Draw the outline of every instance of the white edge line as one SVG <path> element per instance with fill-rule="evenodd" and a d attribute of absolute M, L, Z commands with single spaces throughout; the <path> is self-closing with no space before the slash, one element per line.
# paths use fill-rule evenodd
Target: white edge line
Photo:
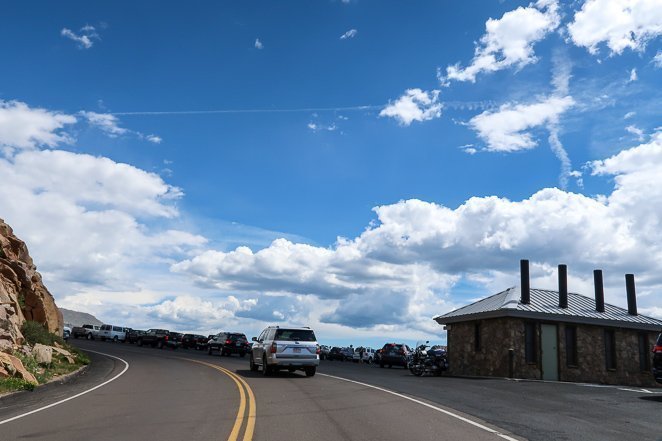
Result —
<path fill-rule="evenodd" d="M 454 413 L 441 408 L 419 400 L 406 395 L 402 394 L 383 388 L 369 384 L 336 376 L 326 374 L 318 373 L 319 375 L 356 384 L 374 389 L 400 397 L 440 412 L 469 424 L 510 441 L 519 441 L 518 439 L 511 437 L 491 428 Z"/>
<path fill-rule="evenodd" d="M 87 352 L 92 352 L 122 361 L 125 365 L 124 369 L 119 374 L 108 380 L 96 386 L 72 396 L 50 404 L 40 408 L 13 417 L 2 421 L 0 421 L 0 425 L 25 417 L 30 415 L 50 408 L 74 399 L 93 391 L 117 379 L 127 371 L 129 367 L 129 363 L 121 358 L 115 356 L 100 352 L 89 350 L 84 350 Z"/>

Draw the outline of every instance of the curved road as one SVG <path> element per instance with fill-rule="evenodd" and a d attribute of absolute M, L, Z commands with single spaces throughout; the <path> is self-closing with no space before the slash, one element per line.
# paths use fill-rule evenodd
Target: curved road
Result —
<path fill-rule="evenodd" d="M 249 371 L 247 358 L 211 356 L 194 350 L 160 350 L 113 343 L 75 341 L 83 350 L 103 352 L 122 360 L 91 352 L 93 362 L 86 371 L 63 384 L 51 384 L 35 390 L 0 398 L 0 440 L 40 439 L 45 440 L 263 440 L 323 441 L 342 440 L 501 440 L 506 439 L 559 440 L 660 439 L 659 413 L 662 408 L 662 391 L 632 388 L 592 387 L 563 383 L 521 382 L 498 379 L 418 378 L 401 369 L 385 369 L 352 363 L 324 362 L 315 377 L 308 378 L 299 373 L 268 377 Z M 7 420 L 86 391 L 109 380 L 108 384 L 50 408 L 11 421 Z M 124 374 L 112 380 L 125 369 L 125 361 L 130 365 Z"/>
<path fill-rule="evenodd" d="M 0 398 L 0 440 L 40 439 L 57 441 L 86 440 L 269 440 L 392 440 L 431 439 L 502 440 L 495 428 L 479 427 L 433 408 L 377 389 L 323 375 L 308 378 L 298 373 L 265 377 L 249 371 L 247 359 L 213 356 L 191 350 L 160 350 L 113 343 L 75 341 L 81 348 L 113 355 L 121 360 L 90 352 L 92 363 L 84 373 L 62 384 L 52 384 L 30 393 L 26 392 Z M 71 400 L 8 422 L 4 421 L 85 391 L 118 375 L 125 367 L 124 360 L 130 365 L 125 373 L 104 386 Z M 256 409 L 252 418 L 251 407 Z"/>

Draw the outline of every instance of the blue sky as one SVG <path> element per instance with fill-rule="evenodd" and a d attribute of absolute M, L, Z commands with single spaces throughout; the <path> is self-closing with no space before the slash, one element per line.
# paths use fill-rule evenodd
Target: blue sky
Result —
<path fill-rule="evenodd" d="M 661 317 L 658 268 L 662 261 L 658 180 L 662 57 L 662 9 L 655 1 L 613 2 L 610 10 L 599 0 L 569 2 L 423 2 L 329 1 L 266 2 L 120 2 L 93 4 L 86 2 L 26 2 L 6 4 L 0 17 L 0 49 L 4 68 L 0 74 L 0 173 L 8 184 L 0 192 L 0 214 L 27 243 L 48 286 L 61 306 L 94 313 L 102 319 L 137 327 L 166 326 L 176 330 L 210 332 L 228 327 L 254 333 L 266 324 L 287 322 L 314 326 L 326 342 L 379 345 L 383 339 L 446 339 L 431 317 L 516 284 L 519 258 L 531 258 L 534 285 L 553 289 L 556 263 L 569 264 L 572 290 L 591 295 L 591 268 L 605 268 L 608 300 L 624 305 L 622 273 L 637 273 L 642 311 Z"/>

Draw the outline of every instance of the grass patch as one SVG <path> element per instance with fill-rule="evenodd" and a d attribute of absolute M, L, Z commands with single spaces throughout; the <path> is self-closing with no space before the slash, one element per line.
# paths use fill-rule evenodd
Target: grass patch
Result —
<path fill-rule="evenodd" d="M 27 342 L 32 346 L 38 343 L 49 346 L 53 346 L 56 342 L 61 345 L 65 344 L 63 338 L 55 334 L 51 333 L 40 323 L 33 321 L 27 321 L 21 326 L 21 331 Z"/>
<path fill-rule="evenodd" d="M 22 379 L 16 378 L 0 378 L 0 393 L 13 392 L 11 391 L 27 390 L 32 391 L 35 387 L 35 385 Z"/>
<path fill-rule="evenodd" d="M 20 359 L 26 369 L 34 375 L 39 384 L 46 383 L 54 378 L 68 374 L 77 370 L 81 367 L 90 363 L 88 355 L 76 348 L 64 342 L 62 338 L 50 332 L 40 324 L 32 321 L 28 321 L 22 326 L 21 330 L 27 342 L 32 346 L 38 343 L 49 346 L 56 346 L 58 345 L 70 353 L 75 363 L 70 363 L 65 356 L 53 351 L 51 364 L 45 365 L 40 365 L 32 355 L 27 355 L 20 351 L 14 351 L 13 355 Z M 2 378 L 0 381 L 0 393 L 3 393 L 22 390 L 33 390 L 35 386 L 27 381 L 17 378 Z"/>

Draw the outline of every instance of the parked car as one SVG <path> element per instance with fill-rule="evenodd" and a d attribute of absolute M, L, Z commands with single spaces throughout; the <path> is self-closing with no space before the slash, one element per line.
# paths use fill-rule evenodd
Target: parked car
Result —
<path fill-rule="evenodd" d="M 182 333 L 174 332 L 170 332 L 167 339 L 166 338 L 165 345 L 166 347 L 174 350 L 179 348 L 181 345 L 181 343 L 183 335 Z"/>
<path fill-rule="evenodd" d="M 381 350 L 379 360 L 379 364 L 382 369 L 387 364 L 389 368 L 393 366 L 403 366 L 406 370 L 412 351 L 406 344 L 386 343 Z"/>
<path fill-rule="evenodd" d="M 207 343 L 207 350 L 210 355 L 215 351 L 218 351 L 220 356 L 236 354 L 243 358 L 250 349 L 247 338 L 244 333 L 228 332 L 221 332 L 213 336 Z"/>
<path fill-rule="evenodd" d="M 166 344 L 169 338 L 169 331 L 162 329 L 148 329 L 143 335 L 139 336 L 137 341 L 139 346 L 149 345 L 153 347 L 163 348 Z"/>
<path fill-rule="evenodd" d="M 662 332 L 658 337 L 657 341 L 653 349 L 653 365 L 652 370 L 654 377 L 657 382 L 662 384 Z"/>
<path fill-rule="evenodd" d="M 196 334 L 184 334 L 181 340 L 181 344 L 182 348 L 190 348 L 198 350 L 206 348 L 207 342 L 209 339 L 202 335 Z"/>
<path fill-rule="evenodd" d="M 251 351 L 249 365 L 252 372 L 260 369 L 265 376 L 282 369 L 292 372 L 296 370 L 303 370 L 307 376 L 314 376 L 318 365 L 320 348 L 313 330 L 309 328 L 270 326 L 263 330 L 259 337 L 253 337 L 254 344 Z"/>
<path fill-rule="evenodd" d="M 127 342 L 132 344 L 137 342 L 140 337 L 140 336 L 144 335 L 145 331 L 141 330 L 129 329 L 126 340 Z"/>
<path fill-rule="evenodd" d="M 100 331 L 100 326 L 96 325 L 88 324 L 84 324 L 81 326 L 76 326 L 72 329 L 71 334 L 75 339 L 80 338 L 85 338 L 89 340 L 94 340 L 98 335 L 99 329 Z"/>
<path fill-rule="evenodd" d="M 66 342 L 70 337 L 71 333 L 71 328 L 67 326 L 64 326 L 63 329 L 63 338 Z"/>
<path fill-rule="evenodd" d="M 343 361 L 344 361 L 345 357 L 345 356 L 342 351 L 342 348 L 338 347 L 332 347 L 327 354 L 325 358 L 330 361 L 336 360 Z"/>
<path fill-rule="evenodd" d="M 375 354 L 375 349 L 368 347 L 360 347 L 355 349 L 352 360 L 355 362 L 361 361 L 365 363 L 371 364 L 374 360 Z"/>
<path fill-rule="evenodd" d="M 320 360 L 322 360 L 326 359 L 331 348 L 330 347 L 325 345 L 321 345 L 320 348 Z"/>
<path fill-rule="evenodd" d="M 104 324 L 100 328 L 98 336 L 102 341 L 109 340 L 115 342 L 124 342 L 126 338 L 126 333 L 123 327 L 113 325 Z"/>

